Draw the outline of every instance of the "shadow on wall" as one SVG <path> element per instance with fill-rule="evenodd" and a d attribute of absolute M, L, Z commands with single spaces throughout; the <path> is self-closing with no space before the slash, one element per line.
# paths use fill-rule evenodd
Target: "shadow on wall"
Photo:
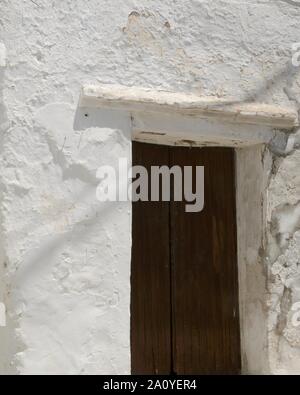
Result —
<path fill-rule="evenodd" d="M 104 224 L 106 219 L 117 207 L 123 207 L 119 203 L 113 202 L 99 202 L 99 204 L 91 204 L 89 208 L 82 213 L 81 218 L 77 219 L 76 222 L 69 226 L 58 234 L 49 235 L 41 240 L 37 248 L 30 252 L 24 257 L 24 261 L 16 273 L 12 281 L 14 289 L 18 289 L 19 285 L 26 286 L 29 282 L 33 274 L 37 275 L 38 272 L 43 268 L 40 264 L 52 258 L 62 246 L 71 242 L 77 244 L 82 240 L 82 237 L 87 237 L 91 232 L 95 231 L 95 227 L 100 227 Z M 88 133 L 94 128 L 98 129 L 101 134 L 101 129 L 105 129 L 119 132 L 120 138 L 126 143 L 131 140 L 131 123 L 130 114 L 123 112 L 104 109 L 77 107 L 74 118 L 73 129 L 84 133 Z M 94 200 L 95 188 L 97 184 L 97 179 L 95 176 L 83 189 L 77 200 L 78 203 Z M 64 158 L 55 158 L 59 161 L 64 163 L 59 164 L 64 170 L 64 176 L 71 175 L 66 173 L 78 171 L 76 164 L 67 166 L 63 161 Z M 59 153 L 63 156 L 63 152 Z M 53 218 L 54 223 L 56 218 Z"/>
<path fill-rule="evenodd" d="M 280 0 L 283 2 L 290 4 L 294 6 L 300 6 L 300 0 Z"/>
<path fill-rule="evenodd" d="M 37 249 L 27 255 L 24 260 L 24 264 L 19 269 L 13 281 L 16 288 L 20 284 L 24 284 L 29 280 L 32 273 L 37 273 L 39 269 L 39 262 L 45 261 L 45 257 L 51 258 L 57 251 L 60 247 L 72 239 L 72 242 L 79 243 L 84 234 L 85 238 L 97 226 L 101 226 L 107 217 L 117 206 L 117 202 L 100 202 L 97 206 L 91 204 L 91 208 L 82 214 L 82 218 L 78 220 L 71 226 L 60 233 L 48 236 L 42 240 Z M 81 131 L 88 134 L 92 128 L 103 129 L 107 129 L 119 132 L 120 138 L 127 142 L 127 140 L 131 141 L 131 120 L 128 113 L 104 109 L 77 107 L 74 118 L 73 127 L 75 131 Z M 77 202 L 80 203 L 94 197 L 96 187 L 98 182 L 96 177 L 90 180 L 90 185 L 86 186 L 78 197 Z M 64 174 L 67 179 L 68 173 L 79 171 L 76 165 L 66 166 Z"/>
<path fill-rule="evenodd" d="M 44 263 L 51 260 L 51 258 L 56 254 L 60 247 L 72 241 L 72 243 L 81 243 L 83 236 L 86 237 L 94 230 L 95 226 L 101 226 L 107 217 L 115 207 L 114 202 L 105 202 L 98 205 L 98 208 L 85 212 L 81 220 L 65 231 L 58 234 L 51 235 L 44 238 L 36 249 L 25 256 L 24 261 L 13 279 L 15 288 L 22 284 L 23 286 L 27 284 L 33 274 L 37 275 L 40 270 L 44 269 L 40 265 L 42 261 Z M 91 191 L 87 189 L 82 192 L 81 197 L 85 195 L 89 195 Z M 81 198 L 77 201 L 80 202 Z"/>
<path fill-rule="evenodd" d="M 94 128 L 101 128 L 115 130 L 121 130 L 123 135 L 127 140 L 131 141 L 131 119 L 127 112 L 117 110 L 95 108 L 91 107 L 77 107 L 75 115 L 74 122 L 73 126 L 75 131 L 83 131 L 87 129 Z"/>
<path fill-rule="evenodd" d="M 267 78 L 265 79 L 261 85 L 256 87 L 249 93 L 245 97 L 243 101 L 246 102 L 259 101 L 260 97 L 264 94 L 266 90 L 272 86 L 280 83 L 286 81 L 286 86 L 283 90 L 291 101 L 291 97 L 289 97 L 288 91 L 292 88 L 291 86 L 294 80 L 299 73 L 299 68 L 294 67 L 290 59 L 283 67 L 277 70 L 273 73 Z"/>

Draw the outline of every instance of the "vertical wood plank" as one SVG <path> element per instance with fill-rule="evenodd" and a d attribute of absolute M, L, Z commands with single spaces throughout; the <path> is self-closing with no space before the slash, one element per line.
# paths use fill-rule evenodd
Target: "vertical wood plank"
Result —
<path fill-rule="evenodd" d="M 185 213 L 185 202 L 171 202 L 172 225 L 171 230 L 172 264 L 173 342 L 174 370 L 179 374 L 236 374 L 240 372 L 240 351 L 238 305 L 238 291 L 236 245 L 235 188 L 235 176 L 234 151 L 229 148 L 205 148 L 201 149 L 177 147 L 172 149 L 171 163 L 182 166 L 205 166 L 205 206 L 203 211 L 198 213 Z"/>
<path fill-rule="evenodd" d="M 171 334 L 170 319 L 171 315 L 170 286 L 169 227 L 169 202 L 133 202 L 132 235 L 131 291 L 131 361 L 133 374 L 169 374 L 171 367 Z M 145 165 L 150 175 L 150 167 L 168 165 L 168 147 L 133 142 L 133 165 Z M 149 195 L 152 189 L 149 188 Z"/>

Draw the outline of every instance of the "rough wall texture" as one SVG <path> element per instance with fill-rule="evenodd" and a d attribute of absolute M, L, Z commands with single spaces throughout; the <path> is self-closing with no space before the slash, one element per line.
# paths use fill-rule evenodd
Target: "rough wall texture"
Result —
<path fill-rule="evenodd" d="M 278 373 L 300 373 L 300 327 L 297 322 L 300 309 L 300 224 L 300 177 L 299 172 L 300 154 L 299 150 L 295 150 L 284 158 L 274 158 L 273 176 L 270 182 L 268 197 L 269 243 L 268 259 L 269 277 L 269 306 L 270 310 L 269 321 L 269 346 L 271 370 Z"/>
<path fill-rule="evenodd" d="M 299 70 L 291 65 L 292 43 L 300 42 L 299 22 L 300 7 L 287 0 L 202 1 L 198 0 L 128 0 L 124 1 L 98 0 L 2 0 L 0 6 L 0 40 L 7 49 L 7 65 L 0 61 L 1 195 L 1 245 L 0 294 L 8 309 L 8 326 L 0 329 L 0 344 L 3 350 L 0 355 L 1 371 L 23 373 L 124 373 L 129 371 L 129 317 L 130 207 L 127 203 L 102 206 L 95 198 L 96 170 L 101 164 L 114 163 L 120 155 L 130 158 L 130 121 L 125 115 L 118 118 L 94 111 L 87 113 L 76 109 L 80 84 L 100 82 L 165 88 L 172 91 L 183 91 L 222 97 L 234 97 L 236 101 L 250 100 L 299 107 Z M 300 372 L 300 327 L 292 326 L 293 307 L 300 299 L 300 231 L 300 189 L 298 135 L 289 139 L 287 150 L 273 148 L 273 169 L 266 192 L 268 221 L 267 236 L 268 242 L 260 252 L 267 269 L 269 297 L 263 308 L 269 313 L 269 365 L 271 372 Z M 3 60 L 4 47 L 0 46 L 0 56 Z"/>

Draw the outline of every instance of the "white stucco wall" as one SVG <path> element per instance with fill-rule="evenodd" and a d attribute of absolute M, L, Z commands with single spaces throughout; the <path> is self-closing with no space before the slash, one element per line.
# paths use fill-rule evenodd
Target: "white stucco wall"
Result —
<path fill-rule="evenodd" d="M 206 1 L 194 0 L 130 0 L 122 1 L 94 0 L 35 1 L 1 0 L 0 42 L 6 47 L 6 68 L 4 46 L 0 47 L 1 214 L 0 219 L 1 241 L 0 298 L 6 303 L 8 326 L 0 329 L 0 372 L 22 373 L 126 373 L 130 372 L 129 336 L 130 204 L 124 203 L 103 205 L 96 200 L 96 170 L 102 164 L 115 163 L 119 156 L 130 158 L 130 118 L 125 114 L 116 116 L 108 111 L 77 109 L 80 86 L 87 83 L 116 83 L 232 98 L 237 101 L 251 100 L 299 108 L 299 69 L 291 65 L 292 43 L 300 42 L 299 20 L 300 7 L 283 0 Z M 300 300 L 300 266 L 298 261 L 300 240 L 300 162 L 299 137 L 289 139 L 287 150 L 284 145 L 272 147 L 273 165 L 266 187 L 266 242 L 259 247 L 260 263 L 267 280 L 268 293 L 258 300 L 266 317 L 268 326 L 267 359 L 265 370 L 274 373 L 300 372 L 300 328 L 292 325 L 293 305 Z"/>

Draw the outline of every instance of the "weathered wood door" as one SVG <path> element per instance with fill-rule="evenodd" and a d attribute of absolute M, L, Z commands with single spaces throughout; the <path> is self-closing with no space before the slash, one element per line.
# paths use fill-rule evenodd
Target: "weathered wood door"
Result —
<path fill-rule="evenodd" d="M 240 351 L 237 262 L 236 251 L 235 180 L 234 150 L 229 148 L 194 148 L 161 146 L 134 142 L 133 147 L 133 165 L 141 165 L 147 168 L 149 175 L 151 166 L 205 166 L 205 206 L 201 212 L 189 213 L 185 211 L 186 202 L 150 202 L 133 202 L 131 290 L 131 357 L 133 374 L 238 374 L 240 370 Z"/>

